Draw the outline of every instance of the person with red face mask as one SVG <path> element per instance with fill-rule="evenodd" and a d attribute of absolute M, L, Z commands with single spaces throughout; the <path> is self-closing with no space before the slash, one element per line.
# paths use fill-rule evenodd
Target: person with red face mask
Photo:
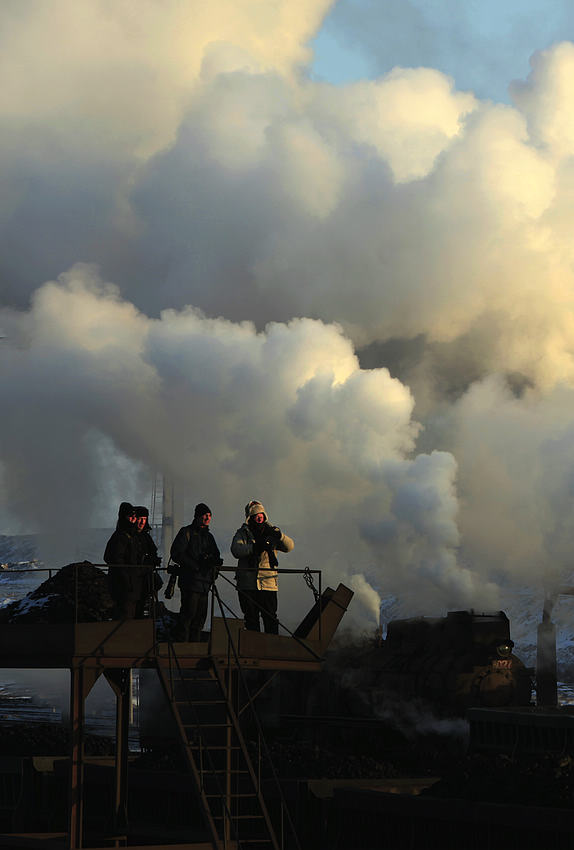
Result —
<path fill-rule="evenodd" d="M 271 525 L 261 501 L 252 500 L 245 507 L 246 522 L 236 531 L 231 544 L 231 553 L 238 561 L 238 569 L 236 573 L 236 582 L 240 604 L 247 630 L 260 631 L 260 616 L 266 633 L 278 634 L 277 609 L 278 605 L 277 552 L 289 553 L 294 547 L 294 541 L 276 526 Z"/>
<path fill-rule="evenodd" d="M 143 618 L 150 613 L 152 600 L 156 591 L 160 589 L 163 583 L 158 573 L 154 571 L 154 567 L 161 565 L 161 559 L 158 555 L 157 547 L 151 535 L 151 529 L 149 523 L 149 510 L 144 506 L 136 506 L 134 510 L 136 515 L 136 559 L 135 564 L 139 565 L 139 588 L 134 587 L 137 597 L 135 618 Z"/>

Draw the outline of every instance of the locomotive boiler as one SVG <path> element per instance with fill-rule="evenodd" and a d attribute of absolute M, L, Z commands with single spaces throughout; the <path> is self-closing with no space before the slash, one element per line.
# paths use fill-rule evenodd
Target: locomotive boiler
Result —
<path fill-rule="evenodd" d="M 509 619 L 503 611 L 490 614 L 476 613 L 472 611 L 455 611 L 439 618 L 423 617 L 392 621 L 388 624 L 386 639 L 362 657 L 361 662 L 370 672 L 370 680 L 376 687 L 406 699 L 414 697 L 423 698 L 436 705 L 462 712 L 469 707 L 529 706 L 532 692 L 532 673 L 513 652 L 513 642 L 510 638 Z"/>

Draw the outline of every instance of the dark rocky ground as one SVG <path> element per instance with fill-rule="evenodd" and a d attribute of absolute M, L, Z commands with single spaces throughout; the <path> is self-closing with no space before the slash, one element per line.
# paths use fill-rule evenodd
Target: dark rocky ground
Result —
<path fill-rule="evenodd" d="M 476 753 L 443 767 L 440 781 L 424 792 L 427 796 L 530 806 L 574 808 L 574 759 L 568 754 L 550 754 L 522 755 L 513 757 L 503 754 L 486 754 Z"/>
<path fill-rule="evenodd" d="M 388 759 L 374 758 L 366 754 L 353 754 L 277 739 L 269 743 L 276 775 L 286 779 L 381 779 L 438 777 L 439 781 L 421 793 L 433 797 L 510 804 L 565 808 L 574 808 L 574 758 L 566 754 L 544 754 L 512 756 L 504 754 L 470 753 L 457 757 L 410 748 L 401 754 L 395 752 Z M 0 752 L 5 756 L 65 756 L 69 754 L 70 740 L 68 728 L 55 724 L 3 724 L 0 728 Z M 184 771 L 184 760 L 176 741 L 152 747 L 135 758 L 130 767 L 135 770 Z M 112 756 L 115 751 L 114 739 L 88 734 L 85 740 L 86 756 Z"/>

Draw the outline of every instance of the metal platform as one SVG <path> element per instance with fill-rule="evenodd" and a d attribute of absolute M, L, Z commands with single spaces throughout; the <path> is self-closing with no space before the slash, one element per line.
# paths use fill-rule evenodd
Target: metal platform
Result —
<path fill-rule="evenodd" d="M 71 674 L 70 704 L 71 738 L 69 797 L 69 829 L 66 835 L 29 835 L 0 836 L 0 846 L 27 847 L 58 847 L 74 850 L 95 844 L 85 844 L 83 818 L 84 784 L 84 727 L 85 701 L 97 679 L 103 674 L 116 694 L 116 742 L 114 816 L 116 836 L 107 838 L 104 846 L 126 846 L 128 761 L 128 740 L 131 670 L 135 668 L 155 668 L 167 689 L 174 673 L 174 656 L 179 671 L 208 668 L 216 671 L 230 702 L 232 676 L 244 670 L 315 672 L 320 670 L 324 655 L 353 595 L 351 591 L 341 583 L 336 590 L 326 589 L 292 636 L 263 634 L 244 630 L 243 620 L 213 617 L 208 641 L 199 643 L 166 643 L 155 640 L 155 624 L 152 619 L 62 624 L 0 624 L 0 667 L 24 669 L 69 669 Z M 222 843 L 215 835 L 211 842 L 179 845 L 196 850 L 233 847 L 235 842 L 227 837 Z M 229 701 L 228 714 L 233 714 Z"/>
<path fill-rule="evenodd" d="M 79 665 L 96 669 L 153 667 L 167 662 L 169 644 L 155 641 L 153 620 L 125 620 L 104 622 L 69 624 L 0 624 L 0 667 L 22 669 L 71 668 Z M 321 660 L 329 640 L 297 639 L 281 635 L 270 635 L 243 630 L 243 621 L 214 618 L 208 642 L 194 643 L 177 643 L 178 655 L 185 666 L 195 666 L 204 658 L 215 656 L 225 665 L 228 652 L 228 627 L 232 630 L 240 664 L 246 667 L 266 669 L 320 670 Z"/>
<path fill-rule="evenodd" d="M 0 624 L 0 667 L 24 669 L 68 668 L 79 667 L 95 669 L 152 667 L 168 663 L 168 644 L 156 641 L 153 619 L 61 624 Z M 305 628 L 299 627 L 292 636 L 266 634 L 244 630 L 243 620 L 213 617 L 209 641 L 198 643 L 177 643 L 178 655 L 183 665 L 192 667 L 207 657 L 215 657 L 224 667 L 229 654 L 229 641 L 231 636 L 238 662 L 242 666 L 261 669 L 311 671 L 320 669 L 322 658 L 353 595 L 352 591 L 340 584 L 336 591 L 326 589 L 321 607 L 316 604 L 303 620 Z"/>

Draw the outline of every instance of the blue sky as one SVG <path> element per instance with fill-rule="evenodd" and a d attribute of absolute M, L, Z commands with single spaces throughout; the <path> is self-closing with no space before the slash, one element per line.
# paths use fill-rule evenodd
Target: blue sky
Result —
<path fill-rule="evenodd" d="M 396 65 L 434 67 L 453 77 L 458 89 L 474 91 L 479 97 L 509 103 L 508 85 L 511 80 L 525 78 L 529 72 L 529 59 L 533 52 L 559 41 L 574 40 L 574 0 L 338 0 L 327 17 L 319 34 L 312 43 L 315 53 L 313 73 L 316 77 L 339 83 L 383 75 Z"/>

